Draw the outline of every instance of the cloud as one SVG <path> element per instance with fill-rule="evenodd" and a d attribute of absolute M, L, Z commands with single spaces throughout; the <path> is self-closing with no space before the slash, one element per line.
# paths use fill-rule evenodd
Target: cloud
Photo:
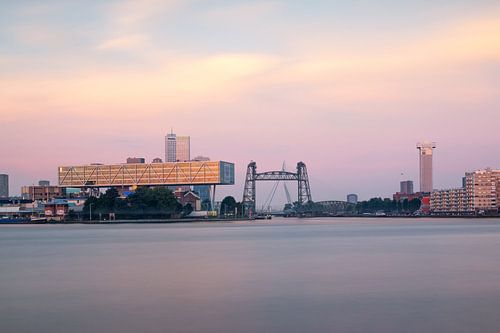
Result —
<path fill-rule="evenodd" d="M 67 34 L 63 31 L 48 27 L 39 25 L 16 25 L 9 28 L 15 39 L 15 40 L 23 44 L 29 45 L 40 46 L 51 46 L 60 45 L 67 40 Z"/>
<path fill-rule="evenodd" d="M 258 19 L 265 15 L 272 13 L 281 8 L 281 3 L 274 1 L 256 1 L 249 3 L 234 3 L 229 5 L 223 6 L 208 11 L 203 15 L 210 19 L 219 21 L 222 20 L 229 20 L 239 22 L 251 19 L 251 20 Z"/>
<path fill-rule="evenodd" d="M 136 49 L 142 47 L 147 44 L 148 38 L 145 34 L 133 34 L 131 35 L 123 36 L 115 38 L 110 39 L 103 42 L 97 46 L 97 49 L 102 50 L 121 50 Z"/>
<path fill-rule="evenodd" d="M 110 19 L 115 29 L 122 30 L 134 30 L 140 28 L 143 24 L 148 22 L 152 17 L 164 14 L 180 5 L 182 1 L 176 0 L 128 0 L 124 1 L 119 1 L 111 6 L 109 12 Z"/>
<path fill-rule="evenodd" d="M 103 69 L 82 70 L 65 77 L 51 78 L 28 76 L 22 78 L 0 79 L 0 98 L 2 102 L 3 113 L 12 115 L 22 113 L 27 117 L 41 113 L 43 109 L 50 109 L 52 113 L 62 112 L 66 114 L 68 108 L 72 109 L 72 115 L 97 115 L 113 118 L 119 112 L 126 110 L 141 109 L 144 114 L 152 114 L 161 108 L 167 109 L 200 107 L 205 104 L 227 99 L 234 95 L 239 95 L 252 88 L 247 86 L 247 82 L 273 68 L 277 62 L 277 58 L 260 54 L 217 54 L 204 57 L 194 57 L 184 56 L 177 58 L 167 58 L 153 70 L 135 70 L 107 71 Z M 101 113 L 106 109 L 112 112 L 108 115 Z M 35 103 L 38 107 L 30 109 L 29 105 Z"/>

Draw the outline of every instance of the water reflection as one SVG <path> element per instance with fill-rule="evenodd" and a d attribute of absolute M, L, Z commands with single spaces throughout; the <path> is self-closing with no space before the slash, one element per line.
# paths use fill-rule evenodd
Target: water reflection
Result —
<path fill-rule="evenodd" d="M 82 226 L 0 226 L 0 331 L 73 332 L 310 332 L 391 332 L 395 331 L 496 332 L 500 327 L 497 313 L 500 308 L 500 224 L 498 220 L 443 220 L 345 219 L 283 220 L 276 219 L 271 222 L 202 224 Z"/>

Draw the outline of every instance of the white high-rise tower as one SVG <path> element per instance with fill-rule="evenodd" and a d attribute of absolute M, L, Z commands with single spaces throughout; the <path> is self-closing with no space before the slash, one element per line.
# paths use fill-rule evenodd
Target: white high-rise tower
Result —
<path fill-rule="evenodd" d="M 420 192 L 424 192 L 428 193 L 432 192 L 433 188 L 433 149 L 437 147 L 435 142 L 422 141 L 424 142 L 418 142 L 416 147 L 419 151 L 419 157 L 420 179 Z"/>

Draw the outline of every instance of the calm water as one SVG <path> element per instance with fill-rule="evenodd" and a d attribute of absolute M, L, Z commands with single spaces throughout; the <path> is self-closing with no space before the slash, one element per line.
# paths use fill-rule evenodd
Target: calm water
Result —
<path fill-rule="evenodd" d="M 0 226 L 0 332 L 500 332 L 500 220 L 475 220 L 317 219 L 311 220 L 275 219 L 270 222 L 248 223 L 223 223 L 120 225 Z"/>

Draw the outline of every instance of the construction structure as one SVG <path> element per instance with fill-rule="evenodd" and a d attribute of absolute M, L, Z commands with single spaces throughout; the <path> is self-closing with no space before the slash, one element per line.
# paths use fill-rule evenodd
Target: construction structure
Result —
<path fill-rule="evenodd" d="M 420 192 L 427 193 L 432 192 L 433 188 L 433 149 L 437 147 L 435 142 L 424 141 L 417 143 L 416 147 L 419 151 L 419 163 L 420 185 Z"/>
<path fill-rule="evenodd" d="M 312 202 L 311 192 L 308 177 L 306 165 L 302 162 L 298 162 L 297 165 L 296 173 L 282 170 L 278 171 L 270 171 L 259 173 L 257 173 L 257 169 L 256 162 L 252 162 L 248 164 L 247 169 L 242 203 L 243 205 L 244 215 L 251 217 L 256 211 L 256 181 L 296 181 L 298 185 L 298 203 L 299 207 L 308 202 Z"/>

